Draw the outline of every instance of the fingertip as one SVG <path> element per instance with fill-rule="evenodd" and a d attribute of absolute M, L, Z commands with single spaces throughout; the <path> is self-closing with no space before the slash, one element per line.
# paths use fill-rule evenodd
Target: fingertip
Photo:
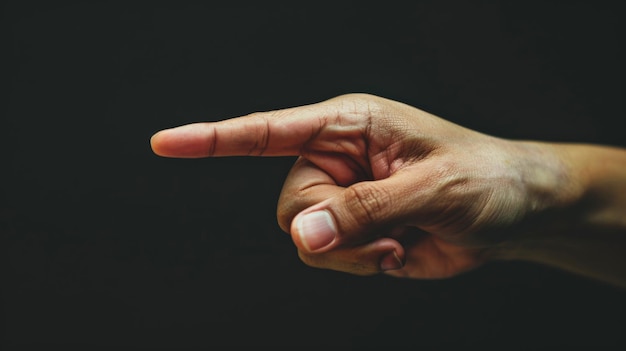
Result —
<path fill-rule="evenodd" d="M 380 267 L 383 272 L 385 271 L 396 270 L 402 268 L 404 264 L 403 260 L 399 257 L 398 253 L 395 250 L 388 253 L 382 257 L 380 263 Z"/>
<path fill-rule="evenodd" d="M 382 272 L 385 272 L 400 269 L 404 266 L 406 258 L 405 251 L 403 247 L 397 240 L 389 238 L 381 238 L 373 244 L 376 248 L 376 251 L 383 253 L 379 257 L 379 267 Z"/>
<path fill-rule="evenodd" d="M 150 137 L 150 146 L 153 152 L 157 155 L 161 156 L 165 156 L 162 149 L 161 148 L 161 137 L 163 133 L 163 131 L 159 131 L 155 133 Z"/>
<path fill-rule="evenodd" d="M 192 128 L 186 126 L 178 127 L 160 130 L 151 136 L 150 143 L 152 151 L 157 155 L 162 157 L 181 158 L 190 158 L 204 156 L 197 150 L 202 148 L 197 146 L 197 141 Z"/>

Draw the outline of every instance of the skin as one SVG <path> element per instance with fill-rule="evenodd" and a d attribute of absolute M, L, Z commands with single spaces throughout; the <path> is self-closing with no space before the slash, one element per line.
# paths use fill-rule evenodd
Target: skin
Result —
<path fill-rule="evenodd" d="M 491 260 L 525 260 L 543 263 L 626 288 L 626 150 L 607 146 L 506 140 L 468 129 L 406 104 L 368 94 L 348 94 L 315 104 L 249 115 L 217 122 L 191 124 L 158 132 L 150 139 L 153 152 L 164 157 L 192 158 L 248 155 L 259 156 L 299 156 L 285 180 L 277 210 L 278 224 L 292 238 L 301 259 L 306 265 L 361 275 L 384 273 L 392 276 L 422 279 L 436 279 L 450 277 L 475 268 Z M 331 238 L 323 239 L 322 234 L 333 232 Z"/>

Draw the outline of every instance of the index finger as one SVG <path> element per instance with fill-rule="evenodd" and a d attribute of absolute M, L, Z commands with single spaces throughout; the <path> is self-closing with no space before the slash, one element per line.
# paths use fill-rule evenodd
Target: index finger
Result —
<path fill-rule="evenodd" d="M 298 156 L 303 146 L 319 134 L 326 122 L 329 110 L 318 104 L 304 106 L 268 112 L 259 112 L 244 116 L 216 122 L 195 123 L 160 131 L 153 135 L 150 141 L 152 149 L 157 155 L 168 157 L 191 158 L 222 156 Z"/>

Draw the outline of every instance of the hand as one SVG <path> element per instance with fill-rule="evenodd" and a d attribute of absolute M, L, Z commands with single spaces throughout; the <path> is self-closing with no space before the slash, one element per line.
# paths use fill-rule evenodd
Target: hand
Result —
<path fill-rule="evenodd" d="M 280 227 L 291 236 L 303 262 L 311 266 L 365 275 L 383 272 L 395 276 L 418 278 L 440 278 L 452 276 L 479 266 L 489 258 L 493 249 L 517 234 L 512 228 L 532 226 L 536 214 L 566 202 L 577 194 L 577 189 L 564 182 L 567 167 L 552 153 L 534 143 L 515 142 L 486 135 L 460 126 L 406 104 L 366 94 L 349 94 L 311 105 L 249 115 L 213 123 L 196 123 L 158 132 L 150 139 L 154 152 L 160 156 L 190 158 L 244 155 L 265 156 L 299 156 L 285 181 L 280 197 L 277 214 Z"/>

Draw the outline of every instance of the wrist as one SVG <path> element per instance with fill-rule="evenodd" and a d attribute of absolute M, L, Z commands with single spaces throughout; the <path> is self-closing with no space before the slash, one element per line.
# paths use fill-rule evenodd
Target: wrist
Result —
<path fill-rule="evenodd" d="M 520 163 L 524 165 L 521 178 L 526 186 L 529 213 L 516 228 L 510 239 L 493 248 L 490 258 L 495 259 L 532 261 L 556 267 L 585 276 L 626 287 L 626 256 L 622 255 L 626 247 L 626 151 L 622 149 L 591 145 L 526 142 L 518 142 Z"/>
<path fill-rule="evenodd" d="M 509 141 L 508 150 L 510 154 L 511 166 L 518 179 L 520 189 L 524 189 L 521 193 L 519 210 L 521 219 L 506 231 L 506 239 L 489 250 L 491 259 L 504 259 L 541 260 L 541 252 L 537 248 L 549 242 L 559 241 L 579 224 L 575 222 L 580 219 L 583 208 L 580 204 L 584 202 L 586 187 L 585 182 L 580 177 L 575 163 L 570 161 L 568 151 L 557 144 L 528 141 Z"/>
<path fill-rule="evenodd" d="M 553 212 L 568 212 L 577 207 L 584 197 L 586 184 L 580 176 L 580 171 L 575 163 L 571 161 L 571 154 L 566 147 L 558 144 L 529 141 L 518 141 L 518 154 L 520 158 L 519 170 L 526 192 L 530 216 Z"/>

